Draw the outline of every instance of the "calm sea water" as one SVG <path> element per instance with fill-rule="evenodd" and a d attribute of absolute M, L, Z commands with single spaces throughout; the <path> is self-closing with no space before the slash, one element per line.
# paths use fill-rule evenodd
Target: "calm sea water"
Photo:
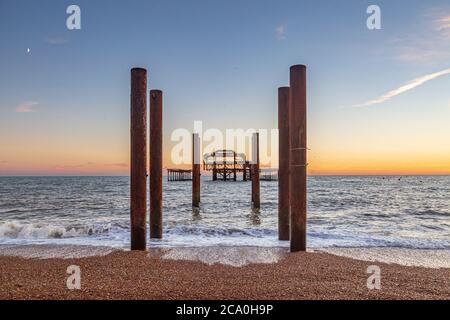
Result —
<path fill-rule="evenodd" d="M 340 247 L 389 247 L 443 249 L 450 249 L 450 176 L 366 177 L 347 177 L 309 177 L 308 245 L 313 248 Z M 129 229 L 129 177 L 0 177 L 0 244 L 74 244 L 128 247 L 130 242 Z M 241 245 L 264 246 L 286 246 L 287 242 L 278 242 L 277 237 L 277 182 L 261 182 L 261 209 L 259 213 L 253 212 L 250 205 L 250 182 L 214 182 L 204 175 L 202 182 L 202 204 L 199 212 L 193 212 L 191 205 L 191 182 L 164 182 L 164 240 L 150 242 L 155 246 L 214 246 Z"/>

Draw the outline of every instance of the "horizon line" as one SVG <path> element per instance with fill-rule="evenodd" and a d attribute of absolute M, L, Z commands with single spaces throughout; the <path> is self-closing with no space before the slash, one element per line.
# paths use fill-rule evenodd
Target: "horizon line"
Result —
<path fill-rule="evenodd" d="M 450 173 L 434 173 L 426 174 L 428 173 L 418 174 L 420 173 L 402 174 L 398 173 L 380 174 L 379 173 L 373 174 L 367 173 L 369 174 L 307 174 L 307 176 L 314 177 L 336 177 L 353 176 L 358 177 L 383 176 L 387 177 L 392 176 L 412 176 L 410 177 L 417 176 L 450 176 Z M 130 177 L 130 175 L 123 175 L 103 174 L 105 175 L 99 174 L 87 175 L 83 174 L 63 175 L 43 175 L 38 174 L 34 175 L 0 175 L 0 178 L 7 177 L 13 178 L 16 177 Z M 167 174 L 163 174 L 163 177 L 167 177 Z M 210 176 L 207 173 L 206 176 Z M 272 181 L 277 181 L 276 179 Z"/>

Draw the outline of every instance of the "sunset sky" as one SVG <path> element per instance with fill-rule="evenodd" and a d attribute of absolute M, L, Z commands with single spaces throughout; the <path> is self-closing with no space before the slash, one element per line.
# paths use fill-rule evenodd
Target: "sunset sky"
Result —
<path fill-rule="evenodd" d="M 137 66 L 148 68 L 148 89 L 161 89 L 164 93 L 164 166 L 174 167 L 169 155 L 175 143 L 170 141 L 171 134 L 177 127 L 193 131 L 194 120 L 203 121 L 203 128 L 270 129 L 277 127 L 277 88 L 289 84 L 289 65 L 306 64 L 308 69 L 308 137 L 310 174 L 450 174 L 450 4 L 448 0 L 336 1 L 189 0 L 185 1 L 49 1 L 0 0 L 0 175 L 127 175 L 129 171 L 129 117 L 130 69 Z M 368 30 L 366 9 L 371 3 L 381 7 L 382 30 Z M 81 30 L 68 30 L 66 9 L 72 3 L 81 7 Z"/>

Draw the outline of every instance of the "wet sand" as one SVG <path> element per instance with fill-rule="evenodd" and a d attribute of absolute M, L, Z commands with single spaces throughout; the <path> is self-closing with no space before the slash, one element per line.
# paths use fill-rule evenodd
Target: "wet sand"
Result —
<path fill-rule="evenodd" d="M 116 251 L 103 256 L 64 259 L 58 258 L 43 259 L 0 256 L 0 299 L 450 299 L 450 269 L 442 268 L 438 269 L 404 266 L 356 260 L 324 253 L 306 253 L 284 254 L 271 263 L 255 263 L 238 267 L 220 264 L 208 264 L 201 261 L 177 260 L 167 259 L 167 251 L 154 249 L 149 252 Z M 369 290 L 366 285 L 368 276 L 366 272 L 368 265 L 377 264 L 381 269 L 381 290 Z M 81 290 L 67 290 L 66 281 L 69 276 L 66 272 L 68 265 L 78 265 L 81 269 Z"/>

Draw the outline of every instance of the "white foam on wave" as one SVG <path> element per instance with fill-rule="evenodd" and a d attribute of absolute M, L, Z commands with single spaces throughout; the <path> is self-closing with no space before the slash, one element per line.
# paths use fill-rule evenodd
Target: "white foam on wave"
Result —
<path fill-rule="evenodd" d="M 364 261 L 387 263 L 388 264 L 397 264 L 407 266 L 413 266 L 429 268 L 450 268 L 450 250 L 432 250 L 416 249 L 394 248 L 382 247 L 384 248 L 328 248 L 320 249 L 320 251 L 329 253 L 335 255 L 351 258 Z"/>
<path fill-rule="evenodd" d="M 117 250 L 110 247 L 93 246 L 73 245 L 0 245 L 0 256 L 10 256 L 30 259 L 34 258 L 41 259 L 53 259 L 51 258 L 68 259 L 81 258 L 107 255 Z"/>
<path fill-rule="evenodd" d="M 240 267 L 251 264 L 270 264 L 277 263 L 288 254 L 287 248 L 271 247 L 219 247 L 189 247 L 159 248 L 158 251 L 163 259 L 177 260 L 198 261 L 209 265 L 220 264 Z M 430 268 L 450 268 L 450 250 L 435 250 L 392 248 L 382 247 L 384 248 L 324 248 L 307 251 L 312 252 L 323 252 L 335 255 L 364 261 Z M 51 244 L 39 245 L 0 245 L 0 256 L 8 256 L 32 259 L 69 259 L 104 256 L 121 249 L 103 246 L 75 245 L 55 245 Z M 148 254 L 152 255 L 153 251 Z"/>
<path fill-rule="evenodd" d="M 240 267 L 251 264 L 271 264 L 276 263 L 283 258 L 286 253 L 285 249 L 278 248 L 256 247 L 198 247 L 194 248 L 174 248 L 164 250 L 163 259 L 179 260 L 198 261 L 211 265 L 218 264 L 228 265 L 236 267 Z"/>
<path fill-rule="evenodd" d="M 18 221 L 6 221 L 4 222 L 0 222 L 0 238 L 15 239 L 54 239 L 89 236 L 95 234 L 101 234 L 109 231 L 110 227 L 110 224 L 98 225 L 99 226 L 91 225 L 83 225 L 80 227 L 69 227 L 58 224 L 54 224 L 46 222 L 28 222 L 26 223 Z"/>

